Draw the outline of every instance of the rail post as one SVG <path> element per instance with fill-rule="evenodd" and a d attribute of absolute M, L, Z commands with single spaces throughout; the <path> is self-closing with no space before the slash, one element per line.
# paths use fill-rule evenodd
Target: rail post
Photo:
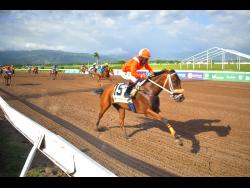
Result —
<path fill-rule="evenodd" d="M 21 173 L 20 176 L 21 177 L 25 177 L 27 172 L 28 171 L 31 164 L 38 148 L 40 147 L 42 142 L 44 138 L 44 134 L 43 133 L 40 137 L 39 136 L 37 140 L 34 144 L 27 158 Z"/>

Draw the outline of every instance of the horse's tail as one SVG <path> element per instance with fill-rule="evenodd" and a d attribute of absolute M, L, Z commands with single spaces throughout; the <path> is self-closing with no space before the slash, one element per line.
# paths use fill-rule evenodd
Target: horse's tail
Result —
<path fill-rule="evenodd" d="M 95 93 L 101 95 L 103 93 L 104 89 L 103 88 L 99 88 L 95 90 Z"/>

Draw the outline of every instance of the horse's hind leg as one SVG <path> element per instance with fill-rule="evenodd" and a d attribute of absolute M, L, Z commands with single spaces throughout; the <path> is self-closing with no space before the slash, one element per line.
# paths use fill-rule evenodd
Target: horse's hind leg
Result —
<path fill-rule="evenodd" d="M 179 145 L 183 145 L 182 141 L 179 134 L 178 136 L 176 133 L 176 132 L 173 127 L 169 124 L 167 119 L 162 116 L 161 113 L 157 113 L 150 109 L 147 109 L 146 116 L 162 121 L 168 128 L 170 132 L 170 133 L 175 139 L 175 140 Z"/>

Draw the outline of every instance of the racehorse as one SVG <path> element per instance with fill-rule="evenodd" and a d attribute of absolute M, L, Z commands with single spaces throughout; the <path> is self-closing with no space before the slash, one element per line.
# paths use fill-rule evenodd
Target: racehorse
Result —
<path fill-rule="evenodd" d="M 6 86 L 10 86 L 11 84 L 12 72 L 8 72 L 10 73 L 4 73 L 4 82 Z"/>
<path fill-rule="evenodd" d="M 50 77 L 54 78 L 52 79 L 55 80 L 56 79 L 58 72 L 56 69 L 52 69 L 54 70 L 50 70 Z"/>
<path fill-rule="evenodd" d="M 94 78 L 97 73 L 97 69 L 95 68 L 93 68 L 89 70 L 89 76 L 93 78 Z"/>
<path fill-rule="evenodd" d="M 87 69 L 86 65 L 85 67 L 84 65 L 82 68 L 81 66 L 80 72 L 81 70 L 82 74 L 85 74 L 85 72 Z"/>
<path fill-rule="evenodd" d="M 102 79 L 109 79 L 111 82 L 112 80 L 110 76 L 110 72 L 113 76 L 114 75 L 113 70 L 111 67 L 105 67 L 104 70 L 103 69 L 100 75 L 97 71 L 96 74 L 98 79 L 97 82 L 98 82 Z"/>
<path fill-rule="evenodd" d="M 32 70 L 33 74 L 37 75 L 38 73 L 38 67 L 34 67 L 33 72 Z"/>
<path fill-rule="evenodd" d="M 3 71 L 2 67 L 0 67 L 0 77 L 2 77 Z"/>
<path fill-rule="evenodd" d="M 12 74 L 15 78 L 15 70 L 16 69 L 12 68 Z"/>
<path fill-rule="evenodd" d="M 133 100 L 135 109 L 136 109 L 136 113 L 143 114 L 147 117 L 161 121 L 165 125 L 169 128 L 171 134 L 180 145 L 183 145 L 180 135 L 177 135 L 176 132 L 168 122 L 167 118 L 164 118 L 159 108 L 160 104 L 160 100 L 158 95 L 160 94 L 162 90 L 167 91 L 173 99 L 177 102 L 182 102 L 185 98 L 183 94 L 184 90 L 181 87 L 181 81 L 177 74 L 174 70 L 163 70 L 159 72 L 155 72 L 155 76 L 148 78 L 140 87 L 135 96 Z M 116 109 L 119 113 L 119 118 L 120 126 L 124 133 L 125 138 L 129 139 L 126 132 L 124 125 L 125 114 L 125 110 L 130 110 L 128 103 L 114 102 L 113 94 L 119 84 L 111 84 L 104 88 L 96 89 L 96 93 L 100 94 L 100 109 L 98 119 L 96 125 L 96 131 L 99 131 L 99 128 L 98 128 L 100 121 L 104 114 L 112 104 Z"/>

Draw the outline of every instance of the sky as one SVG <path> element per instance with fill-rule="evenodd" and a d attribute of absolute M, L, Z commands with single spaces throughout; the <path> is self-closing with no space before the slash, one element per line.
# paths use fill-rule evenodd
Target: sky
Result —
<path fill-rule="evenodd" d="M 9 50 L 35 50 L 40 49 L 59 50 L 68 52 L 85 53 L 92 53 L 97 52 L 101 55 L 107 55 L 120 57 L 128 59 L 138 54 L 141 48 L 148 48 L 151 52 L 152 59 L 173 59 L 180 60 L 215 46 L 228 49 L 233 49 L 250 55 L 250 10 L 95 10 L 35 10 L 0 10 L 0 51 Z"/>

